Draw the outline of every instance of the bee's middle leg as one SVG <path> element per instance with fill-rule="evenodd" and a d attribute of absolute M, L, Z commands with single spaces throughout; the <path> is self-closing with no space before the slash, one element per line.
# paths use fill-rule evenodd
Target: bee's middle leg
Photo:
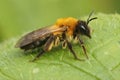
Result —
<path fill-rule="evenodd" d="M 78 60 L 83 61 L 83 59 L 79 59 L 74 51 L 72 47 L 72 45 L 68 40 L 65 33 L 63 33 L 62 37 L 64 38 L 66 43 L 67 43 L 67 46 L 72 54 L 73 54 L 74 58 Z"/>
<path fill-rule="evenodd" d="M 67 45 L 70 51 L 73 55 L 75 59 L 82 61 L 85 61 L 83 59 L 79 59 L 74 51 L 72 47 L 72 44 L 70 42 L 66 41 L 67 43 Z"/>

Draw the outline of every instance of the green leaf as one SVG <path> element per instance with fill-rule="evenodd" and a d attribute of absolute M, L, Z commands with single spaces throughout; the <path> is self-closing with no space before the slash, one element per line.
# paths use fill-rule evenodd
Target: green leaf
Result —
<path fill-rule="evenodd" d="M 92 35 L 92 39 L 89 39 L 85 37 L 81 37 L 84 41 L 87 51 L 89 58 L 89 60 L 81 61 L 75 60 L 73 56 L 69 51 L 68 49 L 61 49 L 61 46 L 54 48 L 50 51 L 40 57 L 40 59 L 34 62 L 29 62 L 29 60 L 33 59 L 37 53 L 38 52 L 28 52 L 28 54 L 25 54 L 22 50 L 14 48 L 15 43 L 16 43 L 19 38 L 17 38 L 11 39 L 6 41 L 0 45 L 0 80 L 120 80 L 120 32 L 120 15 L 118 14 L 104 14 L 100 13 L 96 15 L 94 15 L 98 17 L 98 19 L 93 21 L 89 24 L 93 30 Z M 81 48 L 78 43 L 73 45 L 75 51 L 80 58 L 85 58 L 85 57 Z M 88 17 L 84 17 L 85 20 Z"/>

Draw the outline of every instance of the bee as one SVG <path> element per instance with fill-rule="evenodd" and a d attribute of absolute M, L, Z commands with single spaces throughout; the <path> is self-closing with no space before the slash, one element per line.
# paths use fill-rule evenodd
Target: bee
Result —
<path fill-rule="evenodd" d="M 30 50 L 36 49 L 37 48 L 41 48 L 41 50 L 39 52 L 32 61 L 34 61 L 40 57 L 41 56 L 48 51 L 50 51 L 51 50 L 53 46 L 57 46 L 61 44 L 63 48 L 69 47 L 68 48 L 73 55 L 75 59 L 79 60 L 83 60 L 79 58 L 78 58 L 74 50 L 73 49 L 71 42 L 71 40 L 77 40 L 80 44 L 82 48 L 87 59 L 88 59 L 87 52 L 86 53 L 86 48 L 85 48 L 83 40 L 81 39 L 81 35 L 84 35 L 90 38 L 91 38 L 91 30 L 88 25 L 90 21 L 95 20 L 93 19 L 97 19 L 97 17 L 91 18 L 90 18 L 92 14 L 91 12 L 87 20 L 88 21 L 81 20 L 75 19 L 77 18 L 70 17 L 66 18 L 62 18 L 58 19 L 54 25 L 48 26 L 31 32 L 27 34 L 20 39 L 18 41 L 16 45 L 14 46 L 17 48 L 19 48 L 25 51 Z"/>

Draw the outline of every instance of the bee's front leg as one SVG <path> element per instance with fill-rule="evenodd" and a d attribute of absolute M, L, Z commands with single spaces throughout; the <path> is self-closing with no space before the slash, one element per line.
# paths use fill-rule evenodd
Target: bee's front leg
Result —
<path fill-rule="evenodd" d="M 77 36 L 77 37 L 82 48 L 87 59 L 88 59 L 88 57 L 85 46 L 84 47 L 84 43 L 80 38 L 80 36 Z"/>

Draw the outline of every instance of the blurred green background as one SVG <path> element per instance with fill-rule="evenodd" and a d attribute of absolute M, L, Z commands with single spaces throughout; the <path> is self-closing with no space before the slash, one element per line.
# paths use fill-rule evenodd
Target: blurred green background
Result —
<path fill-rule="evenodd" d="M 107 13 L 119 13 L 120 11 L 120 5 L 119 7 L 120 0 L 0 0 L 0 42 L 4 41 L 5 40 L 22 34 L 27 31 L 34 30 L 38 28 L 52 24 L 57 20 L 55 19 L 62 17 L 66 17 L 70 16 L 72 17 L 79 18 L 82 16 L 90 15 L 89 14 L 93 9 L 96 13 L 100 12 Z"/>

